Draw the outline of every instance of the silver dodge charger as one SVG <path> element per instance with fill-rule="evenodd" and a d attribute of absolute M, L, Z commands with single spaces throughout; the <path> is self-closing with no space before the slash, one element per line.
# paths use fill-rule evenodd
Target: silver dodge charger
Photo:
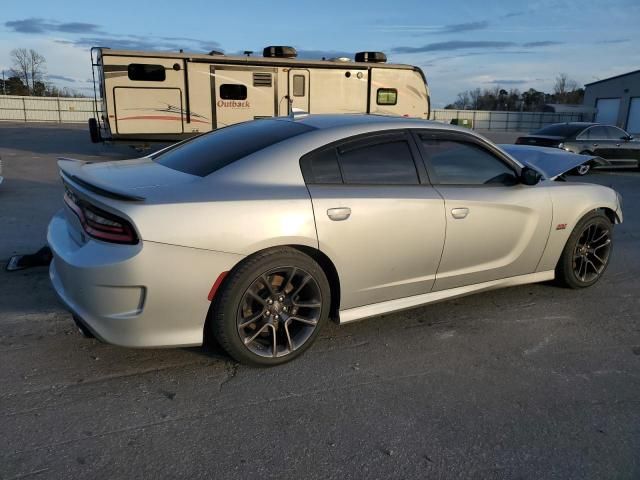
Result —
<path fill-rule="evenodd" d="M 518 149 L 511 154 L 469 130 L 421 120 L 362 115 L 264 119 L 227 127 L 177 144 L 141 159 L 92 164 L 73 160 L 60 160 L 65 207 L 51 219 L 47 238 L 54 255 L 49 274 L 54 287 L 82 330 L 110 343 L 131 347 L 201 345 L 211 334 L 235 360 L 255 365 L 276 365 L 292 359 L 307 350 L 329 318 L 344 323 L 495 288 L 552 280 L 576 289 L 597 283 L 611 259 L 613 224 L 622 222 L 621 201 L 615 190 L 597 185 L 564 182 L 561 173 L 578 165 L 555 157 L 546 168 L 538 151 L 536 164 L 518 160 Z"/>

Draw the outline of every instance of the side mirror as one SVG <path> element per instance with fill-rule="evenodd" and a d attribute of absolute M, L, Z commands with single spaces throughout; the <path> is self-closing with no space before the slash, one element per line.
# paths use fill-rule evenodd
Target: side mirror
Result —
<path fill-rule="evenodd" d="M 532 168 L 526 166 L 522 168 L 520 175 L 520 182 L 525 185 L 531 186 L 535 185 L 539 183 L 541 179 L 541 174 Z"/>

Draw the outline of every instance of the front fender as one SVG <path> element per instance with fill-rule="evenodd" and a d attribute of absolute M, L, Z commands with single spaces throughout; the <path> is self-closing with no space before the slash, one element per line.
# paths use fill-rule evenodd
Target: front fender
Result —
<path fill-rule="evenodd" d="M 593 211 L 603 209 L 611 210 L 614 216 L 614 223 L 621 223 L 623 219 L 621 206 L 619 202 L 619 195 L 613 189 L 599 185 L 572 183 L 549 182 L 548 186 L 553 205 L 553 217 L 548 242 L 542 257 L 538 265 L 537 271 L 546 271 L 554 269 L 560 257 L 568 239 L 577 224 L 584 216 Z"/>

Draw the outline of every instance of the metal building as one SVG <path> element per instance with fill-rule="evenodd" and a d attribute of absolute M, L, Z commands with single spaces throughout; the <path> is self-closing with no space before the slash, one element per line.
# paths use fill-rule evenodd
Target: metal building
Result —
<path fill-rule="evenodd" d="M 640 134 L 640 70 L 631 72 L 586 84 L 585 89 L 584 103 L 585 107 L 596 108 L 595 121 L 618 126 L 633 134 Z"/>

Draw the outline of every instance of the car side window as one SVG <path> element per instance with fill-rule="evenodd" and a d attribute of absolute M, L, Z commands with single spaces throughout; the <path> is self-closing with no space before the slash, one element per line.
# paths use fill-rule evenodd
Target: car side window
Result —
<path fill-rule="evenodd" d="M 448 185 L 513 185 L 518 183 L 515 171 L 508 165 L 489 151 L 474 143 L 460 140 L 440 139 L 421 135 L 420 139 L 427 160 L 436 176 L 437 183 Z"/>
<path fill-rule="evenodd" d="M 590 138 L 591 133 L 590 133 L 593 127 L 590 127 L 584 130 L 578 135 L 576 137 L 577 140 L 589 140 Z"/>
<path fill-rule="evenodd" d="M 620 140 L 626 137 L 628 135 L 622 129 L 615 127 L 602 127 L 606 130 L 607 136 L 608 138 L 612 140 Z"/>
<path fill-rule="evenodd" d="M 345 184 L 376 184 L 399 185 L 416 185 L 420 183 L 410 146 L 408 140 L 403 136 L 392 135 L 394 136 L 383 136 L 379 139 L 370 138 L 343 144 L 337 148 L 339 165 Z"/>
<path fill-rule="evenodd" d="M 342 183 L 342 177 L 337 159 L 337 152 L 335 147 L 331 147 L 313 152 L 303 157 L 301 163 L 306 183 L 317 184 L 338 184 Z"/>
<path fill-rule="evenodd" d="M 605 127 L 600 126 L 596 126 L 589 129 L 587 133 L 588 135 L 585 139 L 592 140 L 604 140 L 608 139 L 607 131 L 606 131 Z"/>

